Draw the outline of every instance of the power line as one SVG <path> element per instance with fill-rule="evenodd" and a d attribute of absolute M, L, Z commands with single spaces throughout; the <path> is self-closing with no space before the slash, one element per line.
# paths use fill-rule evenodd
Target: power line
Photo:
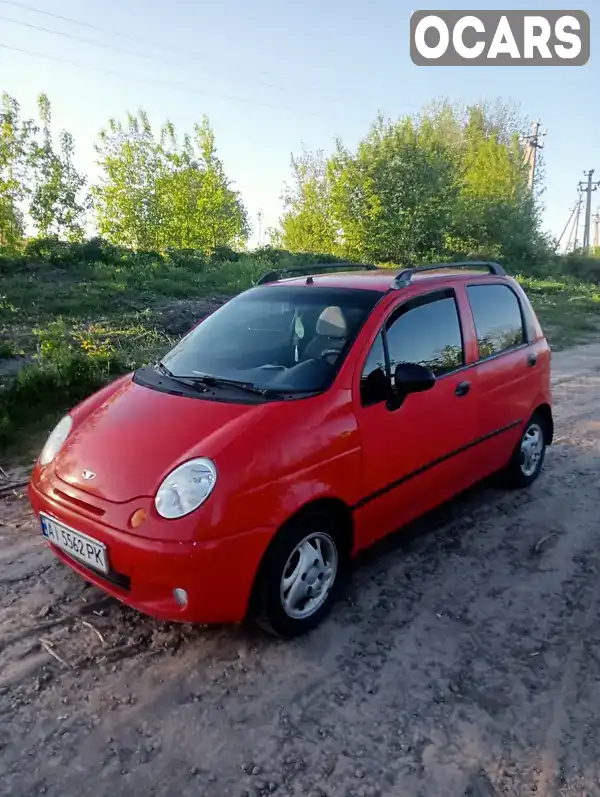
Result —
<path fill-rule="evenodd" d="M 46 27 L 14 19 L 10 17 L 0 14 L 0 19 L 7 21 L 20 26 L 101 48 L 168 65 L 189 69 L 191 64 L 166 58 L 152 54 L 137 52 L 130 49 L 65 32 L 51 29 Z M 289 92 L 289 88 L 277 84 L 260 82 L 255 85 L 280 91 Z M 328 102 L 332 102 L 343 106 L 347 105 L 365 110 L 364 106 L 360 106 L 354 103 L 350 103 L 337 99 L 328 100 Z M 0 0 L 0 2 L 7 2 L 7 0 Z"/>
<path fill-rule="evenodd" d="M 210 54 L 196 50 L 187 50 L 168 46 L 163 42 L 159 42 L 90 23 L 23 3 L 19 3 L 12 0 L 0 0 L 2 4 L 22 10 L 30 11 L 38 14 L 126 40 L 137 44 L 141 44 L 164 51 L 204 60 L 210 59 L 214 64 L 214 56 Z M 12 22 L 53 34 L 71 38 L 90 44 L 111 49 L 132 55 L 146 58 L 150 56 L 92 40 L 26 23 L 15 20 L 8 17 L 2 17 Z M 323 89 L 329 89 L 337 92 L 337 88 L 315 81 L 300 81 L 296 78 L 277 72 L 279 79 L 308 87 Z M 272 76 L 274 72 L 265 70 L 249 70 L 246 62 L 240 60 L 234 61 L 228 60 L 228 64 L 237 63 L 244 74 L 253 71 L 256 75 Z M 289 92 L 289 87 L 271 84 L 261 84 L 269 87 Z M 415 103 L 402 103 L 403 107 L 421 107 Z M 353 106 L 364 110 L 364 106 L 359 106 L 356 102 Z M 189 64 L 182 64 L 177 64 L 189 68 Z M 165 59 L 155 59 L 162 60 L 166 63 Z"/>
<path fill-rule="evenodd" d="M 77 61 L 0 43 L 0 48 L 19 53 L 72 66 L 118 77 L 124 77 L 139 82 L 154 86 L 161 85 L 197 95 L 246 104 L 251 106 L 264 107 L 273 110 L 298 114 L 299 112 L 304 116 L 312 116 L 323 119 L 323 113 L 279 105 L 259 100 L 252 100 L 233 95 L 225 94 L 196 88 L 172 81 L 168 81 L 160 78 L 146 78 L 115 70 L 84 63 Z"/>
<path fill-rule="evenodd" d="M 557 250 L 559 249 L 565 234 L 567 230 L 573 219 L 575 213 L 578 209 L 582 198 L 578 198 L 577 202 L 573 207 L 571 211 L 568 219 L 558 239 L 557 238 L 555 249 Z M 567 249 L 569 244 L 571 235 L 567 241 Z"/>

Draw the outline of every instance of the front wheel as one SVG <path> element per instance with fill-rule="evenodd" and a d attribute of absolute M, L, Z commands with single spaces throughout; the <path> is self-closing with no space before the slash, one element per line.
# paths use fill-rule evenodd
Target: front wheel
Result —
<path fill-rule="evenodd" d="M 259 573 L 256 588 L 253 614 L 255 620 L 262 629 L 279 637 L 290 638 L 305 633 L 318 625 L 330 610 L 340 582 L 344 563 L 339 543 L 339 532 L 333 519 L 325 515 L 311 515 L 292 521 L 280 531 L 267 552 Z"/>
<path fill-rule="evenodd" d="M 547 444 L 545 432 L 545 425 L 543 419 L 535 412 L 529 421 L 521 438 L 514 451 L 505 473 L 507 486 L 514 488 L 524 488 L 529 486 L 538 478 L 543 466 Z"/>

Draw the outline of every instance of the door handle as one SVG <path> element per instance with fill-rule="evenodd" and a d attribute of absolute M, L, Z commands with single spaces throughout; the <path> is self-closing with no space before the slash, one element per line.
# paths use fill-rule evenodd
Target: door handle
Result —
<path fill-rule="evenodd" d="M 538 355 L 534 352 L 529 355 L 528 360 L 528 364 L 530 367 L 534 367 L 537 363 Z"/>
<path fill-rule="evenodd" d="M 467 381 L 463 381 L 457 385 L 455 391 L 455 395 L 459 397 L 466 395 L 470 391 L 471 383 Z"/>

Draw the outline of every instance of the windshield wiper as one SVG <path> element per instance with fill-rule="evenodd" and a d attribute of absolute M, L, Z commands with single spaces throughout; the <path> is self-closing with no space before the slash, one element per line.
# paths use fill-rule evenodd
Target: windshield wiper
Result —
<path fill-rule="evenodd" d="M 197 389 L 200 385 L 212 387 L 227 386 L 235 387 L 256 394 L 265 395 L 268 391 L 253 384 L 241 381 L 227 379 L 207 374 L 189 375 L 176 375 L 166 367 L 162 361 L 158 361 L 155 365 L 155 368 L 171 379 L 183 385 Z"/>
<path fill-rule="evenodd" d="M 199 387 L 194 378 L 181 377 L 176 375 L 161 362 L 163 361 L 159 361 L 154 364 L 155 369 L 175 382 L 195 390 L 199 390 Z"/>
<path fill-rule="evenodd" d="M 231 387 L 265 397 L 278 398 L 285 398 L 285 396 L 295 394 L 306 394 L 316 392 L 315 389 L 301 389 L 279 390 L 274 388 L 257 386 L 253 383 L 240 380 L 235 380 L 208 374 L 199 374 L 179 376 L 174 374 L 160 361 L 155 364 L 160 371 L 170 378 L 179 383 L 196 389 L 200 386 L 213 387 Z"/>
<path fill-rule="evenodd" d="M 154 364 L 156 368 L 160 371 L 165 375 L 173 379 L 177 379 L 177 377 L 165 366 L 163 362 L 159 360 Z"/>
<path fill-rule="evenodd" d="M 189 380 L 193 383 L 199 383 L 204 385 L 217 387 L 222 386 L 230 386 L 259 395 L 265 396 L 271 393 L 270 389 L 260 387 L 252 383 L 238 380 L 234 380 L 206 374 L 200 375 L 186 375 L 183 379 Z"/>
<path fill-rule="evenodd" d="M 231 386 L 266 397 L 283 399 L 291 395 L 308 394 L 318 392 L 315 388 L 305 389 L 279 389 L 267 386 L 263 387 L 258 386 L 253 383 L 223 378 L 211 375 L 201 375 L 203 376 L 185 377 L 190 379 L 197 380 L 204 384 L 212 386 Z"/>

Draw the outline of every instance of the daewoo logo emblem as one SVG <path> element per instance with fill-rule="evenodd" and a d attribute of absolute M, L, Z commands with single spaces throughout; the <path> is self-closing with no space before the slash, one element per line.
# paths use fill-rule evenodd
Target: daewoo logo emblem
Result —
<path fill-rule="evenodd" d="M 83 470 L 82 475 L 85 480 L 91 480 L 95 478 L 97 474 L 89 470 Z"/>

